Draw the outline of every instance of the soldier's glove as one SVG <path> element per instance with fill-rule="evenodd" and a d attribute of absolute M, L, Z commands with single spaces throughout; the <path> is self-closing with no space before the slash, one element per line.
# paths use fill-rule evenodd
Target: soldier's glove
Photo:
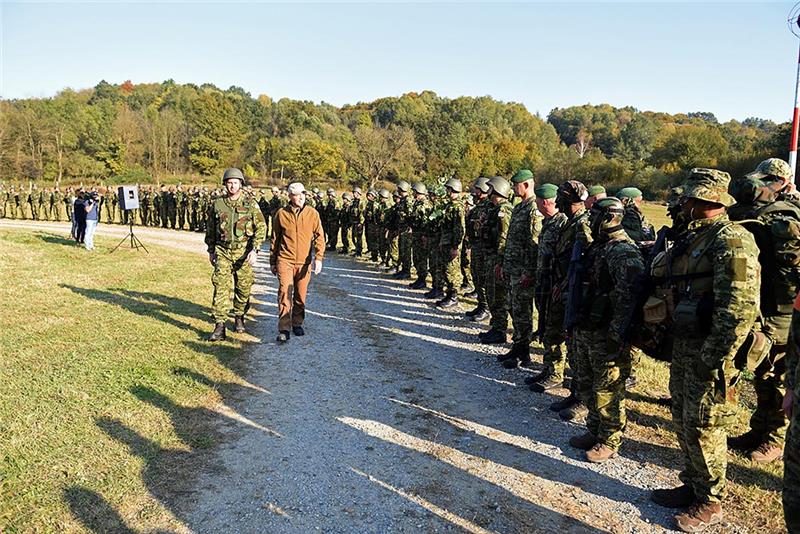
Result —
<path fill-rule="evenodd" d="M 519 286 L 525 289 L 529 288 L 533 285 L 534 279 L 531 277 L 526 275 L 522 275 L 519 281 Z"/>
<path fill-rule="evenodd" d="M 699 378 L 704 381 L 714 382 L 718 380 L 720 372 L 718 368 L 709 368 L 702 359 L 698 358 L 695 365 L 695 371 L 698 377 Z"/>

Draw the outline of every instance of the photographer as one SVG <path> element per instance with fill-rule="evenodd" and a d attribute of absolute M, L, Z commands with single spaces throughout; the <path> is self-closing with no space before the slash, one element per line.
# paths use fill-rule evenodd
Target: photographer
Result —
<path fill-rule="evenodd" d="M 85 235 L 84 240 L 86 250 L 94 250 L 93 237 L 99 221 L 99 194 L 95 191 L 91 191 L 85 195 L 84 201 L 85 225 Z"/>
<path fill-rule="evenodd" d="M 73 225 L 72 230 L 72 235 L 78 245 L 83 244 L 86 231 L 85 191 L 79 190 L 73 203 L 72 218 Z"/>

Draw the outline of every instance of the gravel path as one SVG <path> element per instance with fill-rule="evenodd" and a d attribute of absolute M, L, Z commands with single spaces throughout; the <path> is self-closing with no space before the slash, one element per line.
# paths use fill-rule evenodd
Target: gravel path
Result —
<path fill-rule="evenodd" d="M 583 429 L 563 422 L 547 408 L 553 396 L 532 394 L 523 384 L 524 372 L 502 370 L 493 357 L 508 347 L 485 347 L 473 342 L 480 326 L 434 308 L 420 294 L 363 262 L 332 255 L 326 259 L 324 272 L 311 283 L 305 338 L 293 338 L 284 346 L 275 345 L 276 280 L 261 266 L 255 291 L 257 321 L 249 323 L 252 333 L 263 341 L 250 350 L 248 381 L 264 390 L 247 392 L 230 401 L 230 409 L 259 427 L 232 422 L 223 426 L 224 443 L 217 451 L 216 468 L 200 476 L 197 492 L 180 516 L 196 532 L 460 532 L 662 532 L 673 523 L 670 512 L 648 502 L 649 489 L 676 482 L 675 472 L 626 454 L 601 466 L 586 463 L 565 441 Z"/>

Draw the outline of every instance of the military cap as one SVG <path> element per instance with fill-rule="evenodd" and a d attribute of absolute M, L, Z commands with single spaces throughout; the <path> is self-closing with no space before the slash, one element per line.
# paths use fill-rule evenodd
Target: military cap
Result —
<path fill-rule="evenodd" d="M 410 184 L 408 182 L 404 180 L 400 180 L 397 184 L 397 190 L 404 192 L 408 192 L 410 188 Z"/>
<path fill-rule="evenodd" d="M 428 193 L 427 187 L 426 187 L 424 183 L 420 182 L 415 182 L 412 186 L 412 190 L 417 194 L 427 195 Z"/>
<path fill-rule="evenodd" d="M 449 189 L 460 194 L 463 190 L 462 184 L 459 179 L 455 178 L 451 178 L 444 184 L 446 189 Z"/>
<path fill-rule="evenodd" d="M 792 177 L 792 171 L 788 163 L 781 159 L 777 158 L 770 158 L 763 161 L 757 166 L 756 170 L 746 175 L 746 177 L 760 179 L 771 176 L 780 178 L 789 179 Z"/>
<path fill-rule="evenodd" d="M 585 201 L 589 197 L 588 192 L 584 184 L 576 180 L 570 180 L 563 183 L 558 187 L 557 198 L 570 204 L 573 204 Z"/>
<path fill-rule="evenodd" d="M 489 188 L 488 184 L 489 178 L 484 177 L 480 177 L 476 179 L 473 185 L 473 189 L 477 189 L 484 193 L 489 193 Z"/>
<path fill-rule="evenodd" d="M 594 185 L 587 188 L 587 192 L 589 196 L 595 196 L 601 194 L 606 193 L 606 189 L 601 185 Z"/>
<path fill-rule="evenodd" d="M 521 169 L 511 178 L 511 182 L 515 184 L 526 182 L 534 179 L 533 173 L 527 169 Z"/>
<path fill-rule="evenodd" d="M 379 192 L 379 196 L 383 199 L 389 199 L 391 195 L 390 191 L 388 189 L 382 188 Z"/>
<path fill-rule="evenodd" d="M 507 199 L 512 195 L 511 186 L 507 180 L 500 176 L 496 176 L 488 179 L 487 185 L 492 189 L 492 193 Z"/>
<path fill-rule="evenodd" d="M 552 199 L 556 197 L 558 192 L 558 186 L 550 183 L 546 183 L 541 185 L 534 190 L 535 194 L 537 198 L 544 199 Z"/>
<path fill-rule="evenodd" d="M 730 175 L 726 172 L 714 169 L 700 168 L 693 168 L 684 185 L 683 198 L 694 198 L 708 202 L 722 205 L 727 207 L 736 203 L 735 199 L 728 193 L 728 189 L 730 182 Z"/>
<path fill-rule="evenodd" d="M 241 170 L 237 168 L 229 168 L 224 171 L 222 181 L 223 185 L 229 180 L 234 179 L 238 179 L 243 185 L 245 181 L 243 174 Z"/>
<path fill-rule="evenodd" d="M 634 199 L 642 196 L 642 191 L 635 187 L 625 187 L 617 192 L 616 197 L 619 199 Z"/>

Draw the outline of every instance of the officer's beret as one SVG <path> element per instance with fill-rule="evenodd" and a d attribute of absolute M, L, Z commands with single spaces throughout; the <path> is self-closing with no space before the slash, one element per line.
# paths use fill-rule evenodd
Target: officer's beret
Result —
<path fill-rule="evenodd" d="M 551 199 L 556 197 L 558 191 L 558 187 L 554 184 L 547 183 L 541 185 L 535 189 L 535 194 L 537 198 L 546 199 Z"/>
<path fill-rule="evenodd" d="M 516 184 L 525 182 L 533 179 L 533 174 L 530 170 L 526 169 L 521 169 L 512 177 L 511 181 Z"/>
<path fill-rule="evenodd" d="M 632 199 L 637 198 L 642 196 L 642 191 L 635 187 L 625 187 L 617 192 L 616 197 L 620 199 Z"/>
<path fill-rule="evenodd" d="M 600 194 L 607 193 L 606 192 L 605 188 L 601 185 L 594 185 L 587 188 L 587 193 L 588 191 L 589 196 L 595 196 Z"/>

